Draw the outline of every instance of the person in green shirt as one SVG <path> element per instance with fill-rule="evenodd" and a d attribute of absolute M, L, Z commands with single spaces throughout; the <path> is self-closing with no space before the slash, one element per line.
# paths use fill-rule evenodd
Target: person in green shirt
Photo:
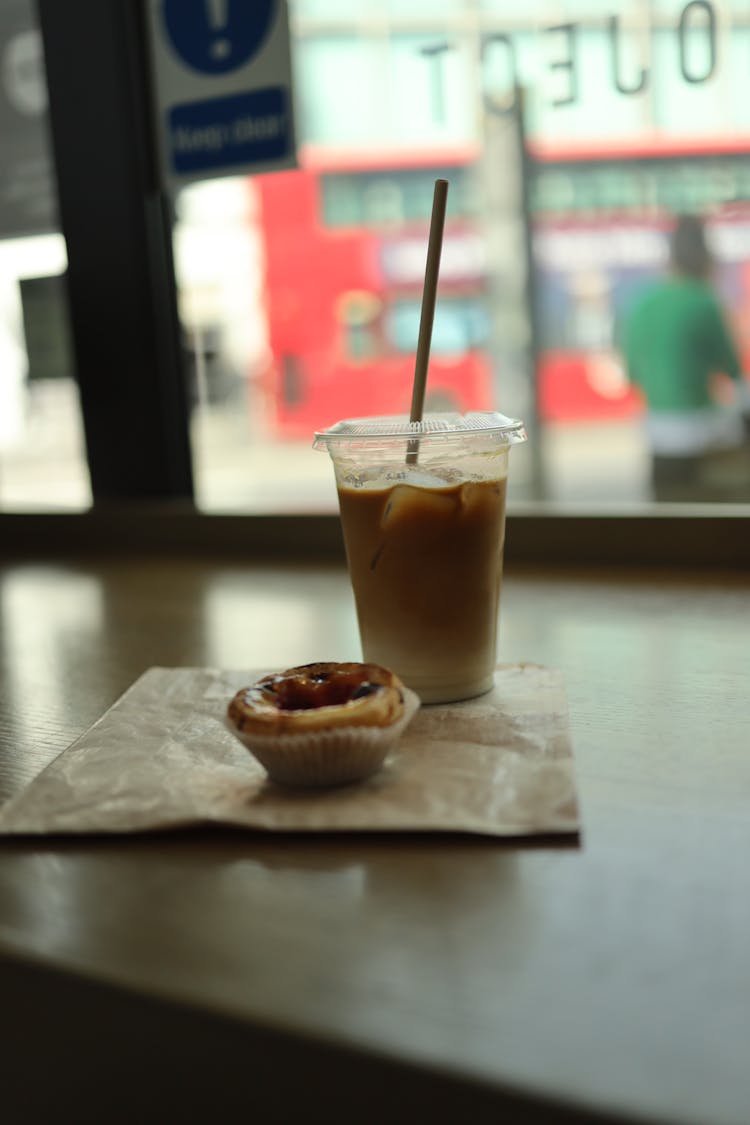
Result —
<path fill-rule="evenodd" d="M 741 362 L 710 280 L 714 265 L 701 220 L 695 216 L 681 216 L 677 221 L 670 241 L 670 275 L 646 288 L 632 307 L 624 329 L 624 357 L 629 380 L 640 388 L 646 400 L 645 432 L 651 455 L 653 488 L 656 499 L 699 499 L 699 483 L 706 460 L 717 450 L 741 448 L 744 436 L 739 393 L 735 408 L 719 405 L 712 393 L 713 378 L 720 373 L 731 377 L 747 393 L 743 385 Z"/>

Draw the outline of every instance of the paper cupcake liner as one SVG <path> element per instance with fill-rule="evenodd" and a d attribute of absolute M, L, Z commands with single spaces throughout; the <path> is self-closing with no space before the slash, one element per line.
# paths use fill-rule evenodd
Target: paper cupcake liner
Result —
<path fill-rule="evenodd" d="M 414 716 L 420 705 L 418 695 L 404 688 L 404 713 L 400 719 L 386 727 L 351 726 L 298 734 L 256 735 L 240 732 L 228 719 L 225 724 L 262 765 L 273 781 L 290 786 L 313 788 L 346 784 L 365 779 L 375 773 L 382 765 L 389 752 Z"/>

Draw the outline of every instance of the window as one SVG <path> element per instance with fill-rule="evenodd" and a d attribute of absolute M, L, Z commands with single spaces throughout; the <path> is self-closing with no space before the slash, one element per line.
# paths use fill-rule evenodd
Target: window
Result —
<path fill-rule="evenodd" d="M 42 47 L 33 4 L 28 0 L 9 0 L 0 13 L 0 128 L 5 156 L 0 167 L 0 510 L 86 509 L 91 500 L 72 347 L 66 276 L 67 262 L 65 242 L 58 229 L 54 170 L 46 126 L 47 93 Z"/>
<path fill-rule="evenodd" d="M 431 347 L 432 357 L 461 357 L 486 345 L 489 333 L 489 315 L 482 298 L 478 297 L 453 297 L 443 300 L 435 316 Z M 387 319 L 387 330 L 388 338 L 395 350 L 411 354 L 414 348 L 414 341 L 418 334 L 421 309 L 420 301 L 413 298 L 408 300 L 396 300 L 390 310 Z"/>
<path fill-rule="evenodd" d="M 451 187 L 447 212 L 452 217 L 476 216 L 478 207 L 470 168 L 447 165 L 443 167 L 413 168 L 393 168 L 388 170 L 359 173 L 321 173 L 320 188 L 322 201 L 321 220 L 326 227 L 380 227 L 396 223 L 402 225 L 415 222 L 423 226 L 425 216 L 430 214 L 435 178 L 451 178 Z"/>
<path fill-rule="evenodd" d="M 294 2 L 290 2 L 300 164 L 295 170 L 209 181 L 186 188 L 173 200 L 172 252 L 177 280 L 176 304 L 185 359 L 190 455 L 196 502 L 203 513 L 333 513 L 336 501 L 329 464 L 310 450 L 312 432 L 345 416 L 408 410 L 432 188 L 438 174 L 450 180 L 450 191 L 428 386 L 431 408 L 499 409 L 527 420 L 532 440 L 513 457 L 509 499 L 567 504 L 594 501 L 610 509 L 654 498 L 653 419 L 644 382 L 632 382 L 622 327 L 643 291 L 667 272 L 670 232 L 679 211 L 702 216 L 717 267 L 711 283 L 739 356 L 741 372 L 712 371 L 702 409 L 733 413 L 738 443 L 685 468 L 684 501 L 750 500 L 750 451 L 740 445 L 740 417 L 733 401 L 750 368 L 750 124 L 744 90 L 747 25 L 737 5 L 686 5 L 678 0 L 606 10 L 588 0 L 559 4 L 536 0 L 520 9 L 509 0 L 377 3 Z M 160 422 L 150 439 L 167 464 L 185 453 L 167 448 L 182 423 L 159 399 Z M 153 380 L 143 377 L 136 394 L 152 395 Z"/>
<path fill-rule="evenodd" d="M 257 510 L 291 505 L 336 507 L 326 463 L 309 458 L 310 433 L 344 415 L 408 409 L 432 189 L 436 176 L 450 180 L 449 203 L 431 357 L 432 404 L 503 410 L 527 419 L 533 440 L 515 459 L 510 498 L 619 504 L 653 497 L 644 390 L 629 381 L 620 329 L 638 295 L 666 272 L 670 223 L 683 210 L 704 214 L 717 259 L 715 286 L 744 367 L 750 310 L 745 226 L 750 215 L 750 163 L 741 104 L 726 118 L 720 93 L 742 83 L 734 50 L 747 32 L 738 17 L 726 33 L 731 49 L 720 66 L 714 53 L 716 33 L 707 16 L 678 3 L 661 5 L 651 18 L 635 5 L 605 13 L 583 0 L 559 9 L 540 0 L 522 11 L 506 0 L 469 7 L 457 1 L 429 11 L 419 4 L 359 6 L 356 17 L 340 6 L 292 4 L 292 27 L 302 129 L 299 170 L 244 180 L 245 228 L 257 241 L 258 287 L 246 290 L 244 324 L 259 322 L 255 345 L 234 368 L 244 374 L 241 433 L 233 403 L 224 415 L 237 441 L 241 504 Z M 227 439 L 220 404 L 209 399 L 196 412 L 205 421 L 196 491 L 207 511 L 222 503 L 212 464 L 226 481 Z M 711 482 L 694 480 L 683 499 L 750 500 L 750 451 L 738 448 L 710 465 Z M 279 466 L 293 458 L 306 484 L 299 488 Z M 295 396 L 288 395 L 289 371 L 294 371 Z M 513 83 L 526 89 L 521 108 Z M 221 452 L 210 452 L 211 429 Z M 528 157 L 519 161 L 519 137 Z M 215 217 L 226 209 L 208 204 Z"/>

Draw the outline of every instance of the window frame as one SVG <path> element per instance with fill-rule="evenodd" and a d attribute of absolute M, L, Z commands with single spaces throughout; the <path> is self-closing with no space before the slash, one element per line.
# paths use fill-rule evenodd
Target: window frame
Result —
<path fill-rule="evenodd" d="M 76 371 L 94 503 L 149 498 L 193 499 L 193 487 L 184 350 L 181 343 L 173 260 L 170 205 L 159 185 L 150 116 L 151 94 L 144 6 L 127 0 L 37 0 L 49 95 L 49 124 L 56 171 L 60 224 L 67 246 L 67 281 Z"/>

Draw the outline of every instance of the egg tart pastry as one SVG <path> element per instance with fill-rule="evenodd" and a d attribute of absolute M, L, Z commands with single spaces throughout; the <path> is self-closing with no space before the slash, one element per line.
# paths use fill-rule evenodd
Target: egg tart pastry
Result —
<path fill-rule="evenodd" d="M 419 708 L 419 700 L 392 671 L 372 663 L 317 662 L 270 674 L 237 692 L 228 705 L 227 726 L 253 754 L 276 783 L 295 786 L 316 787 L 347 784 L 370 776 L 382 765 L 388 753 Z"/>

